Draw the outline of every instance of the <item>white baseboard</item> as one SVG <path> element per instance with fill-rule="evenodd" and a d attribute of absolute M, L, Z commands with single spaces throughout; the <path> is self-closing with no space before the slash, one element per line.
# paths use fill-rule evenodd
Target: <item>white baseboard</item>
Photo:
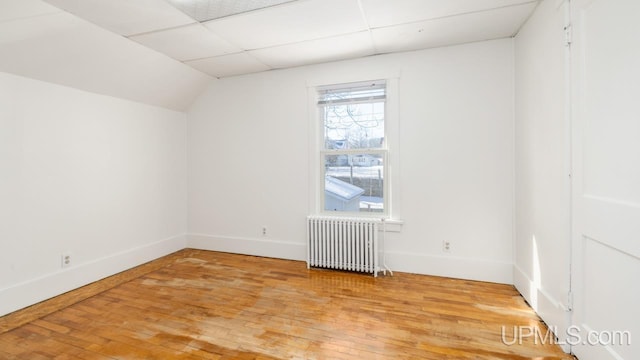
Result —
<path fill-rule="evenodd" d="M 428 255 L 393 252 L 387 252 L 386 259 L 391 270 L 421 274 L 512 284 L 512 264 L 464 258 L 440 257 Z M 250 238 L 219 236 L 200 234 L 187 234 L 187 247 L 198 249 L 277 258 L 295 260 L 306 261 L 307 243 L 298 243 Z"/>
<path fill-rule="evenodd" d="M 266 239 L 233 237 L 199 234 L 187 234 L 187 247 L 196 249 L 216 251 L 241 254 L 293 260 L 306 261 L 307 257 L 307 250 L 306 243 L 298 243 Z"/>
<path fill-rule="evenodd" d="M 186 242 L 186 235 L 180 235 L 153 243 L 106 256 L 92 261 L 76 265 L 18 284 L 0 290 L 0 316 L 4 315 L 78 288 L 99 280 L 164 256 L 185 248 Z"/>
<path fill-rule="evenodd" d="M 562 344 L 567 341 L 568 335 L 567 331 L 571 324 L 571 318 L 564 301 L 562 301 L 537 286 L 533 280 L 518 266 L 513 264 L 514 284 L 517 289 L 541 318 L 551 329 L 556 331 L 556 335 L 561 344 L 562 349 L 567 353 L 571 350 L 569 344 Z M 567 289 L 567 297 L 569 289 Z"/>
<path fill-rule="evenodd" d="M 232 237 L 200 234 L 188 234 L 174 237 L 104 257 L 90 262 L 77 265 L 0 290 L 0 316 L 4 315 L 134 267 L 185 248 L 190 248 L 293 260 L 306 261 L 306 243 L 287 242 L 269 239 Z M 511 284 L 514 280 L 513 264 L 477 259 L 436 256 L 432 255 L 397 252 L 386 252 L 386 262 L 393 271 Z"/>
<path fill-rule="evenodd" d="M 512 269 L 512 264 L 495 261 L 491 261 L 479 259 L 438 256 L 427 254 L 420 254 L 388 251 L 386 254 L 386 263 L 392 270 L 397 271 L 428 275 L 439 276 L 464 279 L 509 284 L 513 284 Z"/>

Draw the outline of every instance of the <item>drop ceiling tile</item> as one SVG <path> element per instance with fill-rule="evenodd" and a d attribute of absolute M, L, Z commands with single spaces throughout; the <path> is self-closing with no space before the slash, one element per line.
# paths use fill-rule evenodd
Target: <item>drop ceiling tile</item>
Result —
<path fill-rule="evenodd" d="M 248 52 L 262 62 L 273 68 L 282 68 L 312 64 L 331 61 L 367 56 L 374 54 L 371 37 L 369 31 L 364 31 L 358 33 L 338 36 L 279 46 L 255 50 Z"/>
<path fill-rule="evenodd" d="M 220 18 L 273 6 L 297 0 L 253 0 L 249 1 L 227 0 L 166 0 L 191 17 L 201 22 Z"/>
<path fill-rule="evenodd" d="M 361 0 L 369 25 L 373 28 L 382 27 L 443 17 L 474 12 L 530 2 L 538 0 L 425 0 Z"/>
<path fill-rule="evenodd" d="M 515 34 L 535 8 L 536 3 L 526 3 L 526 4 L 467 14 L 395 26 L 373 29 L 372 34 L 376 50 L 380 53 L 384 53 L 414 50 L 486 40 L 509 37 Z"/>
<path fill-rule="evenodd" d="M 0 22 L 9 21 L 11 20 L 59 12 L 62 10 L 38 0 L 0 0 Z"/>
<path fill-rule="evenodd" d="M 180 26 L 197 22 L 164 0 L 48 0 L 44 0 L 47 2 L 102 27 L 121 35 L 127 36 Z"/>
<path fill-rule="evenodd" d="M 216 33 L 246 50 L 251 50 L 297 42 L 362 31 L 368 29 L 360 11 L 357 0 L 306 0 L 291 2 L 255 11 L 210 21 L 203 24 Z"/>
<path fill-rule="evenodd" d="M 265 71 L 270 69 L 268 66 L 260 62 L 252 56 L 245 52 L 239 53 L 184 62 L 185 64 L 190 66 L 207 74 L 217 77 L 223 77 Z"/>
<path fill-rule="evenodd" d="M 198 23 L 177 28 L 133 36 L 129 38 L 148 47 L 163 53 L 175 59 L 182 61 L 191 60 L 240 52 L 240 48 L 232 45 L 225 40 L 216 35 L 202 25 Z"/>

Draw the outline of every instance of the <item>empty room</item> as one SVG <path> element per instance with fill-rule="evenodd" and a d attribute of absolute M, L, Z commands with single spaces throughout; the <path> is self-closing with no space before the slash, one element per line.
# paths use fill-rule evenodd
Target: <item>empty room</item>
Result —
<path fill-rule="evenodd" d="M 640 1 L 627 0 L 0 0 L 0 359 L 527 359 L 634 360 L 640 358 L 640 117 Z"/>

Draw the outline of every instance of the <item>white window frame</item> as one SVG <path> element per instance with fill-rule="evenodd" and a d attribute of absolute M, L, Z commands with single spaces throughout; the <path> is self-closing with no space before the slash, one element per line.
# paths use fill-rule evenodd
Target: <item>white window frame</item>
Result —
<path fill-rule="evenodd" d="M 309 125 L 309 182 L 310 186 L 309 197 L 309 213 L 334 216 L 383 218 L 387 220 L 399 219 L 400 213 L 400 195 L 394 184 L 399 184 L 399 145 L 398 141 L 399 129 L 398 102 L 398 75 L 383 74 L 387 76 L 375 76 L 343 78 L 337 78 L 333 81 L 327 81 L 309 82 L 307 87 L 308 93 Z M 318 90 L 324 87 L 338 86 L 345 84 L 370 81 L 384 80 L 386 84 L 385 121 L 385 140 L 382 148 L 368 149 L 346 149 L 342 150 L 324 149 L 324 123 L 318 103 Z M 325 196 L 324 191 L 325 155 L 337 155 L 342 154 L 359 154 L 374 153 L 383 154 L 384 173 L 383 188 L 384 196 L 384 212 L 365 212 L 325 211 L 324 206 Z"/>

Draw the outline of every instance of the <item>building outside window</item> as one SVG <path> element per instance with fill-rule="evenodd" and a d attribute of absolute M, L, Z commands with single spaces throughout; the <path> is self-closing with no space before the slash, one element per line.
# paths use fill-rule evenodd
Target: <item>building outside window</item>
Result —
<path fill-rule="evenodd" d="M 318 87 L 318 106 L 322 129 L 322 136 L 320 154 L 323 170 L 321 174 L 324 178 L 320 182 L 323 194 L 323 208 L 324 212 L 369 213 L 387 214 L 388 205 L 386 181 L 387 177 L 387 147 L 385 139 L 385 120 L 386 82 L 382 80 L 371 81 Z"/>

